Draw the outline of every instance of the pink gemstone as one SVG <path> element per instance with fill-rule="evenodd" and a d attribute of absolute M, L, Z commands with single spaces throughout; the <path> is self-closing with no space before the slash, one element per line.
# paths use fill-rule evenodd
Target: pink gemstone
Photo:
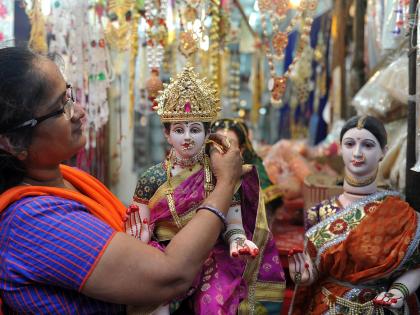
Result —
<path fill-rule="evenodd" d="M 191 111 L 191 106 L 190 102 L 186 102 L 185 105 L 185 107 L 184 108 L 186 113 L 190 113 Z"/>

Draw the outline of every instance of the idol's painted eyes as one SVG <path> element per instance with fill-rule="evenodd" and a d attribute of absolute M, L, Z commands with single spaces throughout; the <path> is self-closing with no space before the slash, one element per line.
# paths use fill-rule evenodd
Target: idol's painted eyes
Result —
<path fill-rule="evenodd" d="M 202 132 L 203 130 L 201 126 L 199 125 L 185 126 L 177 125 L 173 127 L 172 132 L 176 133 L 177 134 L 181 134 L 185 133 L 185 132 L 189 127 L 189 131 L 193 134 L 197 134 Z"/>
<path fill-rule="evenodd" d="M 362 140 L 362 145 L 364 146 L 368 149 L 370 149 L 375 148 L 377 144 L 373 141 L 371 140 L 364 140 L 363 142 Z"/>
<path fill-rule="evenodd" d="M 355 141 L 352 139 L 347 139 L 349 138 L 345 139 L 343 142 L 343 145 L 347 148 L 351 148 L 355 145 Z"/>
<path fill-rule="evenodd" d="M 369 149 L 375 148 L 377 144 L 373 141 L 369 139 L 364 139 L 366 140 L 362 140 L 361 145 L 366 148 Z M 352 148 L 356 143 L 357 142 L 353 139 L 346 139 L 343 141 L 343 145 L 347 148 Z"/>
<path fill-rule="evenodd" d="M 202 132 L 202 129 L 200 127 L 196 127 L 194 126 L 190 129 L 191 133 L 197 134 L 201 132 Z"/>

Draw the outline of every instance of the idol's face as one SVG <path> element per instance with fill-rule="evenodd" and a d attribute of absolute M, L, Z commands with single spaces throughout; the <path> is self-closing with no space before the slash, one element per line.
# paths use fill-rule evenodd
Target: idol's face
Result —
<path fill-rule="evenodd" d="M 341 145 L 343 160 L 347 171 L 354 176 L 359 177 L 371 174 L 376 170 L 385 153 L 385 149 L 382 149 L 377 139 L 369 130 L 365 129 L 351 128 L 343 136 Z"/>
<path fill-rule="evenodd" d="M 190 158 L 198 154 L 203 147 L 206 139 L 206 134 L 204 126 L 202 122 L 177 122 L 175 123 L 171 123 L 169 134 L 166 134 L 167 141 L 171 145 L 180 157 L 185 158 Z"/>

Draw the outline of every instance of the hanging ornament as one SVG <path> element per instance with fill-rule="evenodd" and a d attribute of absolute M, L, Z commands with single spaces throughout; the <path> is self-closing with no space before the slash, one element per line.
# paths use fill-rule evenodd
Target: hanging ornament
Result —
<path fill-rule="evenodd" d="M 284 50 L 287 46 L 288 42 L 288 34 L 283 32 L 277 32 L 273 37 L 272 41 L 273 43 L 273 49 L 275 50 L 276 54 L 280 55 Z"/>
<path fill-rule="evenodd" d="M 236 111 L 239 109 L 240 105 L 240 67 L 239 54 L 237 53 L 231 56 L 230 75 L 229 90 L 228 95 L 229 99 L 229 103 L 232 111 Z"/>
<path fill-rule="evenodd" d="M 198 45 L 197 41 L 194 37 L 193 33 L 190 31 L 185 31 L 180 34 L 179 39 L 180 43 L 178 47 L 180 52 L 187 58 L 196 53 L 198 49 Z"/>
<path fill-rule="evenodd" d="M 189 5 L 188 5 L 184 11 L 183 15 L 184 17 L 186 22 L 190 22 L 193 23 L 198 17 L 197 9 Z"/>
<path fill-rule="evenodd" d="M 201 1 L 177 0 L 176 4 L 179 17 L 180 28 L 179 35 L 179 44 L 178 49 L 182 55 L 186 58 L 189 63 L 194 63 L 193 57 L 199 49 L 199 45 L 203 38 L 204 22 L 205 17 L 204 14 L 204 8 L 202 11 L 202 6 Z"/>
<path fill-rule="evenodd" d="M 213 83 L 216 87 L 221 87 L 219 86 L 220 58 L 220 29 L 219 24 L 220 26 L 221 6 L 220 8 L 221 0 L 212 0 L 211 3 L 210 12 L 212 20 L 209 33 L 210 43 L 210 47 L 209 51 L 210 55 L 210 71 L 211 79 Z"/>
<path fill-rule="evenodd" d="M 278 1 L 274 2 L 275 6 L 274 12 L 280 17 L 285 16 L 287 12 L 289 9 L 289 0 L 276 0 Z M 302 0 L 303 3 L 306 0 Z"/>
<path fill-rule="evenodd" d="M 309 36 L 313 19 L 314 5 L 316 9 L 317 0 L 302 0 L 290 22 L 283 32 L 279 25 L 283 23 L 289 8 L 289 1 L 283 0 L 276 0 L 276 1 L 264 3 L 266 9 L 261 11 L 261 22 L 265 39 L 271 38 L 271 42 L 267 40 L 263 46 L 265 48 L 270 74 L 269 86 L 268 87 L 271 92 L 271 100 L 272 104 L 278 106 L 281 104 L 283 96 L 286 90 L 289 77 L 301 56 L 304 49 L 309 44 Z M 279 76 L 276 72 L 275 62 L 282 62 L 284 59 L 284 51 L 288 44 L 288 37 L 290 33 L 296 27 L 300 27 L 300 40 L 293 60 L 283 74 Z M 272 31 L 270 35 L 268 31 L 268 22 L 270 22 Z"/>
<path fill-rule="evenodd" d="M 128 50 L 131 44 L 130 39 L 130 34 L 132 29 L 131 25 L 132 19 L 132 13 L 135 7 L 135 0 L 109 0 L 108 9 L 108 13 L 110 20 L 108 24 L 105 32 L 107 41 L 111 46 L 119 51 L 123 51 Z"/>
<path fill-rule="evenodd" d="M 31 30 L 29 42 L 29 46 L 35 51 L 41 53 L 46 53 L 48 49 L 46 40 L 45 25 L 45 21 L 41 9 L 41 4 L 39 0 L 34 0 L 33 3 L 32 10 L 28 13 L 31 25 Z"/>
<path fill-rule="evenodd" d="M 309 96 L 313 84 L 310 82 L 312 75 L 313 50 L 310 45 L 304 46 L 302 54 L 290 76 L 290 78 L 293 83 L 294 90 L 297 94 L 298 104 L 302 104 L 306 102 Z"/>
<path fill-rule="evenodd" d="M 258 0 L 258 7 L 261 12 L 264 12 L 270 10 L 272 5 L 272 0 Z"/>
<path fill-rule="evenodd" d="M 164 50 L 167 40 L 168 32 L 165 20 L 167 8 L 167 1 L 163 0 L 162 1 L 146 0 L 145 3 L 145 15 L 147 24 L 146 39 L 147 62 L 150 70 L 150 77 L 146 83 L 146 89 L 148 93 L 148 99 L 153 103 L 159 90 L 163 89 L 163 84 L 159 77 L 160 68 L 163 62 Z"/>
<path fill-rule="evenodd" d="M 280 101 L 286 90 L 287 86 L 287 77 L 283 76 L 278 76 L 280 77 L 275 77 L 271 78 L 268 82 L 268 88 L 271 92 L 272 96 L 272 99 L 276 101 Z"/>
<path fill-rule="evenodd" d="M 158 95 L 159 91 L 163 90 L 163 84 L 159 77 L 159 72 L 156 68 L 151 71 L 150 77 L 146 82 L 146 88 L 149 100 L 153 102 Z"/>

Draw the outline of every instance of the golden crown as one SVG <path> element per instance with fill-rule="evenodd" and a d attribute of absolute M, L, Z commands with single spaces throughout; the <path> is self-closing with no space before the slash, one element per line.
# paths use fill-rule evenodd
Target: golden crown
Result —
<path fill-rule="evenodd" d="M 217 114 L 221 110 L 217 92 L 213 87 L 205 78 L 200 79 L 191 66 L 187 65 L 182 72 L 178 74 L 175 80 L 171 79 L 169 84 L 164 84 L 164 89 L 157 98 L 157 106 L 154 108 L 159 116 L 162 122 L 173 122 L 194 121 L 209 122 L 217 118 Z"/>

